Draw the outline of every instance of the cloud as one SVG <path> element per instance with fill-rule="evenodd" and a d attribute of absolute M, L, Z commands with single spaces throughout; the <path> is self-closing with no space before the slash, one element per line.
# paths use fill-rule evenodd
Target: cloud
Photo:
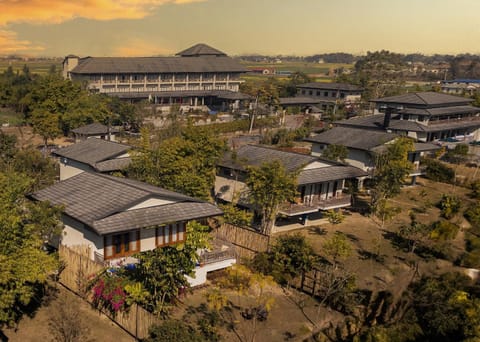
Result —
<path fill-rule="evenodd" d="M 39 52 L 45 49 L 40 46 L 32 44 L 32 42 L 25 40 L 19 40 L 16 33 L 11 31 L 4 30 L 0 30 L 0 51 L 3 55 L 16 53 L 23 52 L 29 52 L 27 53 Z"/>
<path fill-rule="evenodd" d="M 173 50 L 170 48 L 155 46 L 152 41 L 150 41 L 139 39 L 129 39 L 124 41 L 121 46 L 114 47 L 112 51 L 112 56 L 132 57 L 139 56 L 145 56 L 166 55 Z"/>
<path fill-rule="evenodd" d="M 149 15 L 153 9 L 162 5 L 169 4 L 183 4 L 206 1 L 207 0 L 72 0 L 68 1 L 62 0 L 0 0 L 0 26 L 4 26 L 15 23 L 33 23 L 37 24 L 50 23 L 59 23 L 79 17 L 97 20 L 130 19 L 140 19 Z"/>

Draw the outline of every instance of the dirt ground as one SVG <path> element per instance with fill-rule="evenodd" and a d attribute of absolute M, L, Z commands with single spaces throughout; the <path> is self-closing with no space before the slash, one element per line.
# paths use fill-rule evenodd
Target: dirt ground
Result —
<path fill-rule="evenodd" d="M 43 306 L 35 313 L 33 317 L 24 317 L 20 322 L 17 329 L 7 329 L 3 332 L 8 338 L 8 342 L 20 342 L 53 341 L 53 336 L 49 329 L 49 324 L 53 316 L 53 307 L 55 307 L 55 302 L 66 303 L 81 311 L 81 316 L 86 328 L 86 341 L 119 342 L 131 342 L 135 339 L 119 327 L 104 315 L 95 310 L 87 303 L 69 291 L 60 286 L 58 286 L 59 291 L 58 298 L 54 299 L 48 306 Z"/>
<path fill-rule="evenodd" d="M 17 143 L 18 147 L 24 148 L 29 146 L 36 147 L 41 147 L 44 143 L 42 138 L 38 135 L 33 133 L 32 127 L 26 126 L 13 126 L 9 127 L 0 127 L 0 130 L 6 134 L 15 135 L 17 138 Z M 61 137 L 48 141 L 48 144 L 52 144 L 60 146 L 65 146 L 69 145 L 73 143 L 73 139 L 66 137 L 61 136 Z"/>

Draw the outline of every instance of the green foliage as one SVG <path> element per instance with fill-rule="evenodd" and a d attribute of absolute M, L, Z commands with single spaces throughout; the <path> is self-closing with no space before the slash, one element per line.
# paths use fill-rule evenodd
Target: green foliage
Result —
<path fill-rule="evenodd" d="M 135 282 L 141 283 L 144 290 L 148 291 L 149 295 L 141 298 L 146 308 L 151 311 L 167 317 L 171 308 L 177 301 L 180 292 L 189 286 L 188 282 L 185 276 L 193 276 L 196 261 L 198 261 L 197 250 L 207 248 L 209 244 L 209 228 L 193 221 L 187 225 L 187 238 L 185 243 L 174 246 L 167 246 L 150 251 L 146 251 L 136 255 L 139 262 L 133 271 L 126 271 L 125 275 Z M 139 292 L 143 293 L 143 289 Z"/>
<path fill-rule="evenodd" d="M 405 81 L 403 72 L 406 65 L 401 55 L 384 50 L 381 51 L 367 52 L 366 56 L 359 59 L 355 65 L 354 82 L 365 89 L 362 97 L 367 100 L 380 98 L 386 96 L 398 95 L 402 91 Z"/>
<path fill-rule="evenodd" d="M 296 193 L 297 184 L 296 183 L 296 174 L 291 174 L 286 171 L 284 167 L 278 160 L 265 163 L 258 167 L 248 167 L 248 176 L 246 180 L 246 184 L 249 189 L 250 200 L 260 208 L 262 215 L 261 229 L 263 233 L 270 234 L 280 205 L 286 201 L 293 200 Z"/>
<path fill-rule="evenodd" d="M 326 159 L 336 161 L 340 161 L 344 162 L 348 155 L 348 148 L 342 145 L 328 145 L 322 152 L 322 157 Z"/>
<path fill-rule="evenodd" d="M 239 226 L 250 226 L 253 219 L 253 213 L 250 211 L 241 209 L 237 207 L 233 204 L 218 205 L 224 213 L 223 220 L 228 223 Z"/>
<path fill-rule="evenodd" d="M 439 161 L 434 159 L 426 158 L 422 162 L 426 167 L 426 176 L 427 178 L 437 182 L 453 183 L 455 178 L 455 173 L 453 169 L 447 166 L 443 163 Z"/>
<path fill-rule="evenodd" d="M 381 154 L 376 156 L 376 160 L 374 174 L 374 190 L 372 196 L 372 207 L 374 207 L 384 199 L 392 198 L 399 193 L 405 178 L 410 172 L 413 165 L 408 159 L 408 153 L 414 150 L 413 141 L 408 138 L 401 137 L 391 144 L 387 144 L 387 151 Z"/>
<path fill-rule="evenodd" d="M 425 224 L 418 222 L 414 214 L 411 214 L 410 217 L 411 222 L 407 225 L 402 225 L 399 229 L 398 233 L 402 238 L 406 239 L 409 245 L 409 252 L 414 253 L 416 247 L 420 244 L 424 243 L 430 234 L 431 230 L 431 227 Z"/>
<path fill-rule="evenodd" d="M 448 150 L 446 154 L 444 155 L 444 159 L 450 162 L 455 163 L 460 163 L 465 162 L 469 151 L 469 148 L 467 144 L 457 144 L 453 150 Z"/>
<path fill-rule="evenodd" d="M 187 323 L 179 320 L 166 320 L 160 324 L 152 326 L 149 330 L 149 336 L 144 342 L 207 342 L 203 337 L 194 327 Z"/>
<path fill-rule="evenodd" d="M 328 219 L 329 223 L 334 224 L 339 224 L 343 222 L 345 218 L 345 217 L 341 211 L 339 210 L 335 210 L 331 209 L 327 211 L 322 214 Z"/>
<path fill-rule="evenodd" d="M 455 239 L 459 230 L 459 226 L 449 221 L 445 220 L 441 220 L 433 223 L 430 232 L 430 239 L 437 241 L 446 241 Z"/>
<path fill-rule="evenodd" d="M 299 234 L 293 235 L 285 235 L 281 236 L 277 239 L 269 252 L 257 254 L 252 262 L 252 266 L 258 271 L 263 273 L 272 275 L 277 282 L 281 284 L 289 284 L 295 278 L 311 270 L 316 258 L 312 248 L 307 242 L 303 236 Z"/>
<path fill-rule="evenodd" d="M 127 295 L 124 288 L 127 284 L 128 279 L 112 274 L 105 273 L 96 279 L 95 284 L 92 289 L 93 293 L 93 304 L 96 308 L 108 311 L 114 315 L 118 312 L 126 309 L 127 305 L 126 299 Z"/>
<path fill-rule="evenodd" d="M 162 141 L 159 146 L 134 154 L 131 164 L 126 172 L 129 177 L 171 190 L 202 199 L 209 199 L 214 185 L 216 163 L 226 148 L 225 141 L 217 137 L 213 131 L 206 129 L 196 129 L 192 127 L 182 132 L 182 137 L 175 137 Z"/>
<path fill-rule="evenodd" d="M 453 217 L 459 212 L 461 205 L 459 198 L 456 196 L 451 195 L 447 194 L 443 194 L 438 206 L 441 211 L 441 216 L 447 219 L 451 219 Z"/>
<path fill-rule="evenodd" d="M 340 261 L 344 260 L 350 256 L 352 252 L 352 247 L 345 234 L 339 232 L 335 232 L 335 234 L 325 241 L 322 245 L 322 255 L 324 256 L 335 265 Z"/>
<path fill-rule="evenodd" d="M 41 210 L 33 203 L 29 203 L 24 195 L 31 190 L 31 180 L 23 175 L 12 172 L 7 173 L 0 173 L 0 261 L 1 266 L 0 279 L 0 326 L 11 325 L 17 321 L 25 311 L 25 307 L 35 299 L 39 291 L 45 284 L 49 275 L 56 271 L 58 267 L 58 262 L 55 256 L 47 254 L 43 249 L 44 241 L 44 231 L 54 231 L 58 225 L 58 211 L 45 211 L 42 220 L 37 220 Z M 54 227 L 44 226 L 38 226 L 51 223 Z M 52 215 L 48 219 L 47 215 Z"/>
<path fill-rule="evenodd" d="M 470 185 L 470 186 L 471 191 L 472 189 L 471 196 L 476 199 L 480 199 L 480 180 L 476 180 L 478 181 L 473 181 Z"/>
<path fill-rule="evenodd" d="M 468 209 L 465 212 L 465 216 L 475 230 L 480 232 L 480 203 L 477 202 L 477 203 L 470 205 Z"/>
<path fill-rule="evenodd" d="M 469 339 L 473 340 L 480 338 L 480 302 L 474 293 L 469 293 L 470 279 L 460 274 L 449 273 L 443 275 L 438 278 L 423 278 L 410 289 L 413 295 L 413 306 L 422 330 L 423 339 L 431 341 L 465 341 Z"/>

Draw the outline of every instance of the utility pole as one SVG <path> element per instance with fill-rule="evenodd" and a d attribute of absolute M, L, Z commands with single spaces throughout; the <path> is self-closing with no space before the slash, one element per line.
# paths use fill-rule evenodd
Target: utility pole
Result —
<path fill-rule="evenodd" d="M 255 104 L 253 109 L 252 112 L 252 116 L 249 129 L 249 134 L 251 134 L 253 130 L 255 116 L 257 111 L 258 105 L 258 96 L 259 98 L 258 92 L 255 99 Z"/>

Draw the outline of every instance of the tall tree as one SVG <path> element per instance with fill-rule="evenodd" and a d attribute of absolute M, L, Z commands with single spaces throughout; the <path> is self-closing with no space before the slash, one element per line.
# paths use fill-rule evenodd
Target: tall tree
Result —
<path fill-rule="evenodd" d="M 168 139 L 161 142 L 158 146 L 151 149 L 146 145 L 147 149 L 134 156 L 132 164 L 127 170 L 128 175 L 139 180 L 198 198 L 209 199 L 214 185 L 216 163 L 226 148 L 225 141 L 219 138 L 210 130 L 191 127 L 185 130 L 181 136 Z M 143 140 L 148 141 L 148 136 Z"/>
<path fill-rule="evenodd" d="M 249 189 L 249 195 L 252 202 L 259 207 L 262 215 L 261 230 L 264 234 L 270 234 L 276 219 L 280 205 L 288 200 L 293 201 L 296 194 L 297 183 L 296 178 L 296 173 L 290 173 L 286 171 L 284 167 L 278 160 L 265 163 L 258 167 L 249 167 L 246 182 Z"/>
<path fill-rule="evenodd" d="M 374 187 L 372 197 L 372 207 L 374 211 L 378 204 L 387 199 L 391 198 L 399 193 L 406 176 L 409 174 L 413 166 L 408 157 L 409 152 L 413 151 L 414 149 L 413 141 L 408 138 L 402 137 L 397 139 L 392 143 L 387 145 L 387 148 L 385 152 L 377 155 L 376 159 L 373 179 L 374 181 Z"/>
<path fill-rule="evenodd" d="M 25 176 L 11 172 L 7 174 L 0 172 L 0 318 L 0 327 L 13 324 L 20 319 L 26 308 L 35 298 L 45 284 L 47 279 L 57 268 L 58 264 L 55 255 L 47 254 L 42 248 L 45 241 L 44 233 L 48 230 L 53 231 L 58 226 L 59 210 L 44 207 L 41 211 L 37 210 L 36 205 L 28 202 L 24 194 L 31 190 L 31 181 Z M 48 227 L 43 225 L 55 226 Z"/>

